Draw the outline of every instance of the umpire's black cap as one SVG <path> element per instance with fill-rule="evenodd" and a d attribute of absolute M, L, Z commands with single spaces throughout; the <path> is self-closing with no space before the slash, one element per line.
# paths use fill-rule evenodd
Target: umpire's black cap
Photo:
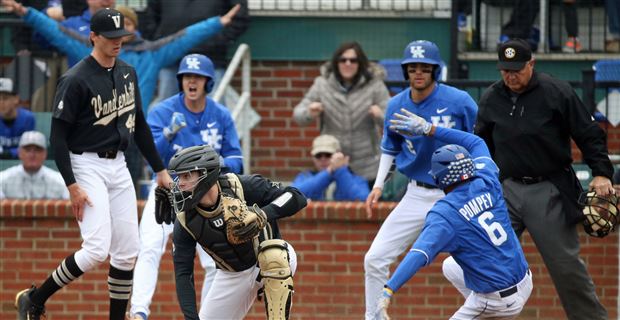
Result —
<path fill-rule="evenodd" d="M 501 70 L 512 70 L 517 71 L 523 69 L 526 63 L 531 60 L 532 54 L 530 46 L 525 40 L 519 39 L 512 39 L 498 45 L 498 59 L 497 68 Z"/>
<path fill-rule="evenodd" d="M 92 31 L 105 37 L 111 39 L 131 35 L 132 33 L 124 29 L 124 18 L 122 14 L 118 11 L 110 8 L 105 8 L 98 11 L 92 16 L 91 21 L 90 27 Z"/>

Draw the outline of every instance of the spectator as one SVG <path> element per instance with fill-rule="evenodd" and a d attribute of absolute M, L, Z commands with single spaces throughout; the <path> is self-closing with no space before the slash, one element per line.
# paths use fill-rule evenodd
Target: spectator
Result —
<path fill-rule="evenodd" d="M 184 0 L 148 0 L 143 31 L 147 39 L 155 39 L 172 35 L 192 24 L 213 16 L 222 16 L 228 12 L 237 5 L 241 7 L 235 19 L 218 34 L 208 41 L 202 41 L 189 51 L 206 55 L 213 60 L 215 67 L 215 87 L 216 89 L 228 63 L 226 58 L 228 53 L 228 47 L 246 31 L 250 24 L 250 20 L 247 0 L 214 0 L 206 1 Z M 160 70 L 159 77 L 158 94 L 156 100 L 162 100 L 176 94 L 178 90 L 176 76 L 176 67 L 180 61 L 180 56 L 177 61 L 163 65 L 164 69 Z"/>
<path fill-rule="evenodd" d="M 332 58 L 321 67 L 321 75 L 315 79 L 313 84 L 303 99 L 294 109 L 294 119 L 300 126 L 305 126 L 320 117 L 321 134 L 327 134 L 335 136 L 341 144 L 343 153 L 350 156 L 350 168 L 355 174 L 363 177 L 372 185 L 376 176 L 380 154 L 379 144 L 386 105 L 390 97 L 387 89 L 383 81 L 385 77 L 385 70 L 377 64 L 369 62 L 360 45 L 356 42 L 344 43 L 333 53 Z"/>
<path fill-rule="evenodd" d="M 582 51 L 582 46 L 578 38 L 578 28 L 579 24 L 578 22 L 576 0 L 563 0 L 563 9 L 565 20 L 565 29 L 567 33 L 568 38 L 563 47 L 563 52 L 568 53 L 577 53 Z"/>
<path fill-rule="evenodd" d="M 126 21 L 126 29 L 135 35 L 123 39 L 124 43 L 119 58 L 134 66 L 138 75 L 141 92 L 142 103 L 146 112 L 155 91 L 159 69 L 181 58 L 195 45 L 203 42 L 213 36 L 230 23 L 240 9 L 239 7 L 233 7 L 226 15 L 219 17 L 212 17 L 192 25 L 182 31 L 168 37 L 153 41 L 144 40 L 136 33 L 138 21 L 133 21 L 134 15 L 128 14 Z M 22 16 L 25 22 L 43 35 L 57 49 L 75 61 L 87 57 L 92 49 L 89 45 L 88 37 L 75 36 L 75 33 L 68 32 L 55 21 L 35 9 L 25 7 L 13 0 L 1 0 L 2 5 L 19 16 Z M 121 12 L 133 12 L 132 9 L 120 7 Z"/>
<path fill-rule="evenodd" d="M 309 199 L 320 201 L 326 200 L 349 201 L 364 201 L 368 195 L 369 191 L 368 183 L 364 178 L 354 174 L 349 167 L 349 157 L 342 154 L 339 141 L 333 135 L 320 135 L 314 139 L 311 152 L 315 169 L 302 172 L 298 174 L 291 185 L 299 190 Z M 335 185 L 335 190 L 330 186 Z"/>
<path fill-rule="evenodd" d="M 69 199 L 69 193 L 59 172 L 53 170 L 43 165 L 47 155 L 47 149 L 46 138 L 43 133 L 36 131 L 28 131 L 22 134 L 19 143 L 19 157 L 21 164 L 8 168 L 0 173 L 1 178 L 0 181 L 1 188 L 0 193 L 3 197 L 17 199 Z"/>
<path fill-rule="evenodd" d="M 620 52 L 620 1 L 616 0 L 606 0 L 605 3 L 608 20 L 609 25 L 610 39 L 606 41 L 605 50 L 607 52 L 611 52 L 616 53 Z"/>
<path fill-rule="evenodd" d="M 579 254 L 579 236 L 576 225 L 584 218 L 577 201 L 583 189 L 572 168 L 571 137 L 582 152 L 584 160 L 592 170 L 593 179 L 588 187 L 602 197 L 614 193 L 611 181 L 613 168 L 608 156 L 606 135 L 580 100 L 571 86 L 565 82 L 534 71 L 535 60 L 532 56 L 530 47 L 524 40 L 515 39 L 501 45 L 498 49 L 498 66 L 502 79 L 489 87 L 484 93 L 479 102 L 480 107 L 476 124 L 476 133 L 485 140 L 500 170 L 503 189 L 515 233 L 520 237 L 526 228 L 541 254 L 557 291 L 568 319 L 608 319 L 607 312 L 597 296 L 594 284 Z"/>
<path fill-rule="evenodd" d="M 7 159 L 14 159 L 18 158 L 18 148 L 19 140 L 22 134 L 27 131 L 34 130 L 35 124 L 35 119 L 33 113 L 26 109 L 19 106 L 19 98 L 13 80 L 9 78 L 0 78 L 0 116 L 2 121 L 0 121 L 0 158 Z"/>
<path fill-rule="evenodd" d="M 499 41 L 501 43 L 508 41 L 509 39 L 516 38 L 526 39 L 535 52 L 538 46 L 538 39 L 533 38 L 533 24 L 539 12 L 540 6 L 540 0 L 515 0 L 509 21 L 505 24 L 502 27 L 501 33 Z"/>

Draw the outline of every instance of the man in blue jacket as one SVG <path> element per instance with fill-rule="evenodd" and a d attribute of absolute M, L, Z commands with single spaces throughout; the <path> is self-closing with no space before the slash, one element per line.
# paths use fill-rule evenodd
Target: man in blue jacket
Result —
<path fill-rule="evenodd" d="M 299 190 L 309 199 L 321 201 L 326 200 L 349 201 L 361 201 L 365 200 L 369 193 L 369 189 L 368 182 L 362 177 L 354 174 L 350 169 L 348 165 L 349 161 L 349 157 L 344 155 L 341 151 L 339 141 L 333 135 L 320 135 L 314 139 L 311 153 L 316 170 L 309 170 L 299 173 L 291 185 Z M 331 196 L 331 186 L 333 182 L 336 188 Z"/>

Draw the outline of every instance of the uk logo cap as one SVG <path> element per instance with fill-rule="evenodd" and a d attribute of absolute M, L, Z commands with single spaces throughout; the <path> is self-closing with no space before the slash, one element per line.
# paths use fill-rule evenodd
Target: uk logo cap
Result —
<path fill-rule="evenodd" d="M 118 11 L 110 8 L 105 8 L 98 11 L 92 16 L 91 21 L 90 27 L 92 31 L 105 37 L 110 39 L 119 38 L 125 36 L 131 35 L 132 33 L 124 29 L 124 18 L 122 14 Z"/>

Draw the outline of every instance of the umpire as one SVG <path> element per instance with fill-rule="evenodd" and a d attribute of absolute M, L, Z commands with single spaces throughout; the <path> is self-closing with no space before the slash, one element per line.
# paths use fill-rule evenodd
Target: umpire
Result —
<path fill-rule="evenodd" d="M 132 286 L 134 264 L 139 251 L 139 241 L 136 198 L 135 189 L 125 161 L 124 153 L 133 138 L 141 152 L 157 174 L 157 184 L 169 187 L 172 181 L 156 151 L 151 133 L 143 114 L 137 77 L 134 68 L 117 58 L 121 48 L 122 39 L 130 33 L 124 29 L 124 19 L 120 12 L 110 9 L 100 9 L 91 19 L 90 41 L 94 45 L 91 54 L 65 73 L 59 80 L 54 103 L 51 137 L 56 163 L 69 190 L 72 210 L 78 222 L 82 239 L 81 249 L 65 258 L 41 286 L 24 290 L 17 294 L 16 303 L 21 319 L 40 319 L 45 313 L 44 305 L 47 299 L 60 289 L 106 260 L 110 255 L 110 264 L 107 282 L 109 289 L 109 320 L 123 320 Z"/>
<path fill-rule="evenodd" d="M 500 45 L 498 49 L 498 66 L 503 80 L 495 83 L 485 91 L 479 103 L 479 110 L 475 132 L 485 140 L 495 161 L 500 169 L 503 188 L 514 230 L 519 237 L 527 227 L 543 258 L 560 298 L 568 319 L 592 320 L 608 318 L 606 310 L 597 297 L 592 279 L 579 255 L 579 239 L 576 225 L 583 217 L 576 201 L 582 191 L 571 165 L 571 138 L 575 141 L 594 176 L 589 188 L 601 196 L 606 196 L 615 192 L 610 179 L 613 173 L 613 168 L 608 156 L 605 132 L 601 129 L 568 83 L 534 71 L 535 62 L 528 43 L 520 39 L 513 39 Z"/>

